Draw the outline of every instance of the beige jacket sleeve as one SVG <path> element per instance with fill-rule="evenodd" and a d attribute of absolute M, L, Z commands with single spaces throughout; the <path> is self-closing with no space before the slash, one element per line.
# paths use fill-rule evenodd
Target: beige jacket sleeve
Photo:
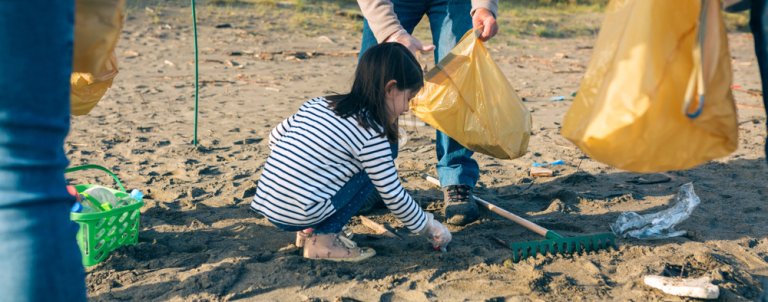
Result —
<path fill-rule="evenodd" d="M 381 43 L 394 33 L 403 29 L 395 14 L 391 0 L 357 0 L 362 12 L 378 42 Z M 497 15 L 498 5 L 498 0 L 472 0 L 472 9 L 470 13 L 472 15 L 477 8 L 485 8 L 492 12 L 494 16 Z"/>

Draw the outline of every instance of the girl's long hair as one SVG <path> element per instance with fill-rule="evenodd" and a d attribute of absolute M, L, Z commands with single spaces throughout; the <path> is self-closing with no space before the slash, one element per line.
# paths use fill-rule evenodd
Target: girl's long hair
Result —
<path fill-rule="evenodd" d="M 372 47 L 365 52 L 358 63 L 352 88 L 348 94 L 331 95 L 326 97 L 330 102 L 330 106 L 341 118 L 354 117 L 364 128 L 373 129 L 393 143 L 397 142 L 398 136 L 398 131 L 396 123 L 391 123 L 392 117 L 387 107 L 385 86 L 391 80 L 395 80 L 397 88 L 401 90 L 409 89 L 418 90 L 424 85 L 423 73 L 417 60 L 411 52 L 404 46 L 398 43 L 383 43 Z"/>

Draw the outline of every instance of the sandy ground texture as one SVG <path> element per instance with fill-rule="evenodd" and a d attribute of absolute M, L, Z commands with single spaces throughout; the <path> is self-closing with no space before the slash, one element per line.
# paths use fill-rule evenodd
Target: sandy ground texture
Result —
<path fill-rule="evenodd" d="M 644 286 L 642 278 L 645 274 L 708 276 L 720 287 L 722 302 L 759 300 L 768 281 L 768 187 L 765 182 L 768 169 L 762 152 L 766 119 L 759 96 L 760 82 L 750 34 L 730 34 L 734 70 L 740 125 L 739 149 L 730 156 L 687 171 L 669 172 L 669 182 L 642 185 L 636 181 L 641 175 L 620 171 L 591 160 L 559 134 L 559 127 L 589 59 L 595 36 L 559 39 L 500 37 L 488 44 L 493 56 L 532 112 L 534 125 L 528 155 L 507 161 L 476 154 L 482 172 L 476 195 L 568 236 L 609 231 L 609 225 L 624 211 L 653 212 L 667 208 L 681 184 L 692 182 L 702 203 L 679 228 L 689 232 L 683 237 L 654 241 L 621 239 L 619 249 L 579 255 L 536 257 L 511 265 L 503 265 L 512 253 L 496 239 L 511 242 L 535 240 L 540 236 L 487 211 L 480 220 L 464 227 L 453 227 L 454 241 L 447 253 L 434 252 L 423 238 L 409 234 L 402 240 L 377 237 L 356 218 L 350 224 L 358 244 L 375 248 L 379 255 L 361 264 L 306 261 L 293 245 L 294 234 L 280 231 L 247 209 L 268 151 L 266 139 L 271 128 L 294 111 L 308 98 L 344 91 L 350 84 L 360 40 L 358 19 L 329 14 L 324 27 L 307 20 L 298 20 L 315 27 L 305 30 L 289 25 L 301 17 L 264 12 L 264 8 L 219 8 L 208 6 L 199 10 L 200 60 L 200 105 L 199 146 L 192 146 L 194 113 L 194 57 L 189 9 L 168 7 L 130 10 L 118 49 L 121 72 L 105 99 L 89 115 L 75 118 L 65 147 L 73 165 L 88 163 L 103 165 L 117 172 L 127 187 L 146 191 L 138 244 L 115 251 L 106 261 L 87 270 L 88 296 L 95 301 L 117 300 L 364 301 L 671 301 L 684 300 Z M 428 127 L 406 126 L 409 138 L 397 160 L 404 185 L 424 208 L 440 216 L 442 193 L 422 178 L 422 174 L 435 174 L 434 130 Z M 533 162 L 565 161 L 552 178 L 531 178 L 527 173 Z M 111 184 L 108 178 L 97 173 L 73 174 L 73 182 Z M 403 228 L 385 209 L 369 215 L 372 220 Z M 566 101 L 550 101 L 555 96 L 566 96 Z M 586 18 L 599 23 L 598 14 Z"/>

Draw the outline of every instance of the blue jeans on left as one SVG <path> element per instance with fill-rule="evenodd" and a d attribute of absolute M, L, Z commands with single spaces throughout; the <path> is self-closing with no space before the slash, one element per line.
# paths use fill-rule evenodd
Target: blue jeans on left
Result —
<path fill-rule="evenodd" d="M 471 9 L 471 1 L 465 0 L 434 0 L 422 1 L 392 0 L 395 13 L 404 29 L 411 34 L 425 14 L 429 19 L 433 43 L 436 47 L 435 52 L 435 63 L 445 57 L 465 33 L 472 28 Z M 440 131 L 436 131 L 437 171 L 442 186 L 457 185 L 467 185 L 473 188 L 479 178 L 479 168 L 477 162 L 472 158 L 473 152 Z M 369 48 L 378 43 L 366 20 L 364 24 L 360 57 Z"/>
<path fill-rule="evenodd" d="M 20 1 L 0 1 L 0 301 L 86 301 L 85 275 L 76 241 L 77 225 L 69 219 L 70 209 L 75 201 L 67 192 L 64 171 L 68 164 L 63 146 L 70 122 L 69 84 L 72 62 L 74 23 L 74 0 L 24 0 Z"/>
<path fill-rule="evenodd" d="M 282 224 L 271 221 L 274 225 L 283 230 L 288 231 L 299 231 L 308 228 L 312 228 L 316 234 L 333 234 L 341 232 L 343 228 L 353 216 L 357 214 L 360 210 L 368 196 L 374 192 L 375 188 L 372 182 L 365 171 L 356 174 L 331 198 L 331 202 L 336 211 L 330 216 L 321 222 L 315 225 L 301 226 L 295 226 Z M 391 150 L 393 159 L 397 157 L 397 144 L 391 144 Z"/>

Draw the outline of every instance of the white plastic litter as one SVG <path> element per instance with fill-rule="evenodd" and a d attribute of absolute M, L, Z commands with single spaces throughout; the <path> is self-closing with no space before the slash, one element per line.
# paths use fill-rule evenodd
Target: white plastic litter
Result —
<path fill-rule="evenodd" d="M 674 204 L 668 209 L 653 214 L 640 215 L 634 212 L 623 212 L 614 223 L 610 225 L 611 230 L 619 237 L 625 237 L 630 236 L 639 239 L 661 239 L 679 236 L 686 234 L 686 230 L 675 230 L 675 226 L 687 219 L 700 202 L 700 198 L 694 193 L 693 183 L 686 183 L 680 187 L 678 194 L 675 198 Z"/>
<path fill-rule="evenodd" d="M 704 299 L 716 299 L 719 295 L 719 287 L 711 283 L 709 277 L 704 277 L 693 279 L 688 279 L 667 277 L 652 275 L 646 275 L 644 278 L 644 283 L 649 286 L 660 290 L 667 294 Z"/>
<path fill-rule="evenodd" d="M 105 187 L 96 185 L 84 191 L 86 193 L 94 198 L 101 203 L 106 203 L 110 204 L 112 208 L 116 208 L 118 205 L 118 198 L 108 189 Z"/>
<path fill-rule="evenodd" d="M 402 148 L 403 147 L 407 144 L 408 140 L 408 134 L 406 130 L 404 128 L 400 127 L 398 129 L 399 134 L 398 135 L 398 148 Z"/>

